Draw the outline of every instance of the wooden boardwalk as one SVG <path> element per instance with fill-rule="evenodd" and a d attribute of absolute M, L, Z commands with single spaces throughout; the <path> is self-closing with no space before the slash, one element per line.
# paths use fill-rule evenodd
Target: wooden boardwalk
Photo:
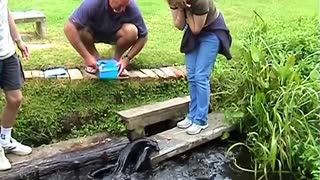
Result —
<path fill-rule="evenodd" d="M 159 142 L 160 152 L 151 157 L 153 163 L 156 164 L 167 159 L 187 151 L 219 137 L 225 132 L 233 131 L 234 127 L 224 122 L 224 118 L 222 113 L 210 113 L 208 119 L 209 127 L 205 130 L 203 130 L 200 134 L 196 135 L 188 135 L 184 129 L 175 128 L 162 132 L 151 137 L 151 138 Z"/>
<path fill-rule="evenodd" d="M 147 80 L 156 81 L 154 80 L 162 81 L 160 80 L 179 79 L 185 79 L 186 75 L 186 70 L 184 65 L 179 66 L 163 67 L 156 69 L 140 69 L 129 71 L 128 72 L 128 76 L 126 77 L 118 77 L 117 80 L 143 80 L 143 81 Z M 53 79 L 62 80 L 96 80 L 98 79 L 97 75 L 93 75 L 85 72 L 83 68 L 64 68 L 66 72 L 65 74 L 61 75 L 56 75 L 55 77 L 51 76 L 49 77 L 45 77 L 45 71 L 40 69 L 28 70 L 24 70 L 24 75 L 26 79 L 26 80 L 39 79 L 48 79 L 55 80 Z"/>

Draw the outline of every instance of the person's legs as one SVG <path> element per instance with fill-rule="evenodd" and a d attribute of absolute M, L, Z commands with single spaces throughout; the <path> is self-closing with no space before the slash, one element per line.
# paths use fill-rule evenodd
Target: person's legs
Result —
<path fill-rule="evenodd" d="M 20 89 L 16 89 L 18 90 L 5 90 L 6 103 L 2 113 L 1 129 L 1 139 L 3 140 L 2 143 L 9 143 L 11 138 L 11 130 L 14 124 L 16 117 L 18 111 L 22 101 L 22 94 Z"/>
<path fill-rule="evenodd" d="M 133 24 L 129 23 L 124 23 L 121 28 L 117 31 L 116 36 L 116 45 L 115 49 L 114 56 L 113 58 L 117 60 L 121 60 L 120 59 L 125 52 L 131 47 L 132 47 L 137 40 L 138 38 L 138 31 L 137 27 Z"/>
<path fill-rule="evenodd" d="M 4 150 L 1 145 L 0 143 L 0 171 L 2 171 L 6 170 L 11 169 L 11 165 L 8 159 L 6 158 Z M 3 64 L 3 60 L 0 60 L 0 85 L 2 89 L 2 80 Z M 0 131 L 0 136 L 1 134 L 1 129 Z M 1 119 L 0 121 L 1 123 Z"/>
<path fill-rule="evenodd" d="M 191 126 L 196 114 L 197 106 L 197 91 L 195 77 L 196 66 L 196 62 L 198 54 L 199 49 L 197 48 L 191 52 L 186 54 L 185 56 L 186 62 L 186 66 L 187 74 L 189 89 L 190 96 L 189 111 L 186 118 L 182 121 L 177 124 L 177 127 L 182 128 L 187 128 Z"/>
<path fill-rule="evenodd" d="M 101 58 L 95 46 L 95 40 L 92 33 L 89 28 L 86 27 L 80 30 L 79 29 L 80 38 L 82 42 L 85 46 L 88 52 L 97 59 Z M 96 69 L 95 69 L 91 67 L 85 67 L 85 71 L 89 73 L 94 74 L 96 73 Z"/>
<path fill-rule="evenodd" d="M 15 122 L 16 116 L 22 101 L 22 96 L 21 89 L 23 85 L 24 77 L 20 61 L 16 54 L 5 60 L 3 60 L 3 64 L 1 76 L 1 85 L 4 90 L 6 98 L 6 104 L 3 110 L 1 120 L 0 146 L 7 152 L 11 152 L 18 155 L 26 155 L 30 154 L 33 150 L 29 147 L 19 143 L 11 137 L 11 131 L 13 126 Z"/>
<path fill-rule="evenodd" d="M 96 57 L 96 59 L 100 58 L 100 56 L 95 46 L 95 40 L 93 36 L 91 30 L 90 32 L 89 28 L 83 28 L 83 29 L 79 31 L 80 36 L 81 40 L 85 46 L 89 53 L 95 57 Z"/>
<path fill-rule="evenodd" d="M 212 68 L 213 67 L 218 53 L 220 42 L 218 37 L 213 33 L 207 34 L 200 36 L 199 41 L 200 42 L 198 55 L 196 59 L 195 77 L 196 91 L 196 98 L 197 96 L 196 102 L 197 106 L 195 116 L 193 120 L 193 125 L 188 129 L 187 134 L 195 134 L 199 133 L 203 129 L 204 129 L 208 126 L 207 121 L 208 110 L 210 98 L 210 76 Z"/>

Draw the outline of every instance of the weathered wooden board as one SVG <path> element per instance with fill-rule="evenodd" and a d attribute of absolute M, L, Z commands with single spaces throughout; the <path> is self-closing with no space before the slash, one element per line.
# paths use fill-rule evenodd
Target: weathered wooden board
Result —
<path fill-rule="evenodd" d="M 83 76 L 80 70 L 76 68 L 72 69 L 69 69 L 67 70 L 71 80 L 74 80 L 83 79 Z"/>
<path fill-rule="evenodd" d="M 160 78 L 156 75 L 158 74 L 155 74 L 152 70 L 148 69 L 141 69 L 142 72 L 152 78 L 156 79 Z"/>
<path fill-rule="evenodd" d="M 223 132 L 234 130 L 232 126 L 224 122 L 224 117 L 222 113 L 209 113 L 208 119 L 209 127 L 201 132 L 200 134 L 196 135 L 188 135 L 185 129 L 174 128 L 155 135 L 151 137 L 151 138 L 159 142 L 160 152 L 152 156 L 152 162 L 155 164 L 172 157 L 185 152 L 191 149 L 203 144 L 216 138 L 222 135 Z"/>
<path fill-rule="evenodd" d="M 160 68 L 160 70 L 164 72 L 168 77 L 171 77 L 176 78 L 176 76 L 174 72 L 169 68 L 171 67 L 163 67 L 165 68 Z"/>
<path fill-rule="evenodd" d="M 151 70 L 159 76 L 159 77 L 165 79 L 170 77 L 161 70 L 159 69 L 153 69 Z"/>
<path fill-rule="evenodd" d="M 98 79 L 98 78 L 97 74 L 92 74 L 87 72 L 83 69 L 80 70 L 83 77 L 83 79 L 88 80 L 94 79 Z"/>
<path fill-rule="evenodd" d="M 23 22 L 32 22 L 41 21 L 41 20 L 46 18 L 46 17 L 43 12 L 36 10 L 30 10 L 28 11 L 15 11 L 11 12 L 11 13 L 13 17 L 16 22 L 16 23 Z"/>
<path fill-rule="evenodd" d="M 128 74 L 130 78 L 134 78 L 143 79 L 149 78 L 149 76 L 138 70 L 133 70 L 135 71 L 128 71 Z"/>
<path fill-rule="evenodd" d="M 179 78 L 183 78 L 187 75 L 183 74 L 185 73 L 180 70 L 174 67 L 167 67 L 172 71 L 173 71 L 176 77 Z"/>
<path fill-rule="evenodd" d="M 45 37 L 47 33 L 46 21 L 46 17 L 43 12 L 36 10 L 31 10 L 27 11 L 23 11 L 11 12 L 15 22 L 18 23 L 35 22 L 38 35 L 41 37 Z"/>
<path fill-rule="evenodd" d="M 187 75 L 186 66 L 182 65 L 183 66 L 174 66 L 174 67 L 184 73 L 185 77 Z"/>
<path fill-rule="evenodd" d="M 13 167 L 12 170 L 0 172 L 0 180 L 25 179 L 48 179 L 57 172 L 61 171 L 66 172 L 73 172 L 76 170 L 81 171 L 82 168 L 85 169 L 89 166 L 95 166 L 105 164 L 111 161 L 116 160 L 120 152 L 128 142 L 127 138 L 111 136 L 107 134 L 99 134 L 94 136 L 85 138 L 81 138 L 41 147 L 35 148 L 32 154 L 28 156 L 20 156 L 8 155 L 8 159 L 12 162 Z"/>
<path fill-rule="evenodd" d="M 185 97 L 179 97 L 164 101 L 146 105 L 118 112 L 118 113 L 127 126 L 127 129 L 131 130 L 136 128 L 138 126 L 146 126 L 148 125 L 157 123 L 165 120 L 177 118 L 177 117 L 185 115 L 188 109 L 190 99 L 189 95 Z"/>
<path fill-rule="evenodd" d="M 33 78 L 44 78 L 44 72 L 40 70 L 33 70 L 31 71 L 32 77 Z"/>
<path fill-rule="evenodd" d="M 24 71 L 25 80 L 26 79 L 32 79 L 32 71 Z"/>

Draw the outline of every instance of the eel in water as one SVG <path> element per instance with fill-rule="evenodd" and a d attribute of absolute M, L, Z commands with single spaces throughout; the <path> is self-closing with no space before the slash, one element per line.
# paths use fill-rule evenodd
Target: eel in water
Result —
<path fill-rule="evenodd" d="M 89 179 L 98 180 L 111 180 L 117 177 L 119 177 L 132 174 L 132 173 L 146 170 L 151 167 L 151 162 L 150 155 L 155 152 L 159 152 L 160 150 L 157 142 L 151 139 L 147 138 L 141 138 L 133 141 L 125 146 L 123 150 L 120 153 L 116 164 L 110 165 L 96 170 L 88 174 Z"/>

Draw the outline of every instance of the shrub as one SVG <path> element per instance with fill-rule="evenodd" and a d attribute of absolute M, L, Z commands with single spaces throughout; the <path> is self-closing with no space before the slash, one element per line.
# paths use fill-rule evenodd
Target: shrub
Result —
<path fill-rule="evenodd" d="M 312 28 L 316 23 L 316 19 L 302 19 L 300 18 L 293 23 L 284 25 L 284 22 L 276 22 L 271 26 L 265 23 L 256 21 L 254 25 L 245 32 L 243 36 L 242 59 L 237 65 L 239 70 L 238 79 L 241 82 L 243 90 L 237 92 L 237 96 L 234 100 L 232 111 L 242 115 L 243 129 L 247 134 L 246 145 L 252 154 L 255 164 L 256 171 L 263 170 L 267 175 L 267 172 L 288 171 L 295 173 L 301 179 L 309 178 L 318 179 L 320 170 L 320 153 L 317 145 L 319 141 L 318 135 L 320 126 L 319 113 L 320 106 L 319 101 L 319 67 L 316 54 L 318 54 L 316 33 Z M 297 27 L 296 23 L 301 23 Z"/>

